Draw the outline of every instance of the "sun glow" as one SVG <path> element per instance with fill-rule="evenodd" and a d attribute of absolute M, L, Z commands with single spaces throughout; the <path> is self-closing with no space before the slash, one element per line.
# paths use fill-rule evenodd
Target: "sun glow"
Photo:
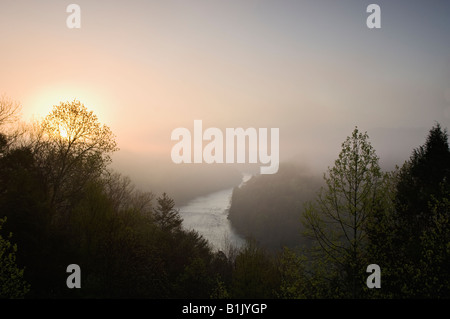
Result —
<path fill-rule="evenodd" d="M 107 112 L 108 100 L 107 94 L 95 93 L 89 90 L 73 85 L 56 85 L 55 86 L 42 88 L 29 95 L 28 99 L 23 101 L 23 113 L 28 117 L 38 119 L 42 119 L 50 113 L 54 105 L 58 105 L 62 102 L 69 102 L 77 100 L 84 104 L 89 110 L 94 112 L 102 123 L 109 123 L 111 120 L 111 112 Z M 60 127 L 60 136 L 67 139 L 67 131 Z"/>
<path fill-rule="evenodd" d="M 66 129 L 65 128 L 60 126 L 59 129 L 59 135 L 64 139 L 68 139 L 69 137 L 69 135 Z"/>

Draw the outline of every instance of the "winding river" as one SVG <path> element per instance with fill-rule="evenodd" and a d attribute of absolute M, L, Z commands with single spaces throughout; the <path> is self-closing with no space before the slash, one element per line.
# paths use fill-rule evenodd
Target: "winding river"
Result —
<path fill-rule="evenodd" d="M 195 230 L 209 241 L 214 250 L 221 250 L 225 251 L 230 244 L 238 248 L 245 244 L 245 240 L 235 231 L 228 218 L 228 213 L 231 203 L 231 199 L 233 188 L 229 188 L 208 194 L 204 196 L 200 196 L 193 199 L 183 206 L 178 208 L 183 219 L 183 228 L 190 230 Z M 251 175 L 244 175 L 240 186 L 252 177 Z"/>

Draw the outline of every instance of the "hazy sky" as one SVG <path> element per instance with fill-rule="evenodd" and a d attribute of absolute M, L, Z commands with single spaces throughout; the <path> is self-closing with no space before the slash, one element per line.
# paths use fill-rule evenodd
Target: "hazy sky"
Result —
<path fill-rule="evenodd" d="M 1 1 L 0 5 L 0 92 L 22 103 L 24 119 L 46 115 L 54 104 L 78 98 L 115 132 L 120 149 L 116 162 L 126 169 L 144 168 L 158 176 L 173 169 L 169 151 L 175 143 L 170 140 L 171 131 L 178 127 L 193 129 L 193 120 L 202 119 L 204 127 L 280 128 L 280 160 L 298 159 L 321 171 L 332 165 L 340 150 L 340 146 L 356 125 L 368 134 L 383 164 L 400 163 L 408 158 L 413 148 L 423 144 L 426 134 L 436 121 L 450 129 L 450 1 L 391 1 L 209 0 L 119 1 Z M 81 6 L 81 29 L 68 29 L 66 8 L 71 2 Z M 381 29 L 368 29 L 366 8 L 372 2 L 381 6 Z"/>

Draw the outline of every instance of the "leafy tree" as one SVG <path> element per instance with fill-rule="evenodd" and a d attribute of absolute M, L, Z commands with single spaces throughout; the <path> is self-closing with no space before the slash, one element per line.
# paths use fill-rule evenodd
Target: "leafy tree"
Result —
<path fill-rule="evenodd" d="M 150 192 L 143 192 L 137 189 L 129 177 L 120 174 L 109 169 L 105 171 L 102 177 L 103 190 L 110 200 L 112 202 L 113 208 L 116 212 L 134 211 L 144 215 L 148 215 L 152 213 L 153 209 L 153 203 L 154 195 Z"/>
<path fill-rule="evenodd" d="M 328 176 L 324 175 L 326 186 L 322 188 L 315 203 L 311 203 L 304 211 L 304 223 L 308 235 L 318 244 L 317 249 L 321 256 L 320 262 L 325 263 L 325 268 L 329 270 L 327 281 L 335 282 L 335 297 L 360 297 L 364 283 L 364 274 L 367 263 L 367 247 L 368 243 L 367 230 L 368 217 L 383 207 L 380 190 L 383 182 L 383 175 L 380 169 L 375 151 L 369 142 L 367 133 L 361 133 L 356 126 L 351 136 L 342 143 L 342 149 L 334 166 L 328 170 Z"/>
<path fill-rule="evenodd" d="M 51 205 L 61 206 L 69 198 L 76 195 L 88 181 L 99 177 L 111 159 L 111 153 L 117 150 L 115 139 L 109 127 L 100 123 L 96 115 L 85 107 L 80 101 L 75 100 L 71 102 L 62 102 L 54 107 L 41 124 L 40 141 L 36 145 L 36 152 L 40 157 L 40 163 L 51 186 Z"/>
<path fill-rule="evenodd" d="M 430 205 L 433 216 L 428 227 L 423 231 L 420 237 L 421 257 L 416 269 L 416 273 L 410 283 L 420 285 L 420 296 L 428 298 L 450 298 L 450 202 L 450 192 L 445 197 L 439 200 L 434 200 Z"/>
<path fill-rule="evenodd" d="M 197 232 L 193 230 L 188 231 L 184 230 L 180 228 L 165 228 L 160 239 L 164 239 L 165 243 L 161 245 L 164 250 L 162 253 L 164 258 L 167 262 L 166 269 L 169 280 L 173 283 L 171 295 L 177 298 L 208 298 L 212 291 L 214 284 L 213 280 L 214 276 L 212 273 L 213 268 L 212 262 L 213 256 L 210 245 L 206 239 Z"/>
<path fill-rule="evenodd" d="M 48 275 L 56 270 L 51 266 L 56 255 L 54 247 L 62 243 L 51 236 L 50 213 L 47 194 L 47 186 L 42 175 L 36 166 L 36 162 L 31 149 L 26 147 L 10 148 L 0 156 L 0 216 L 8 217 L 8 222 L 5 226 L 8 232 L 12 232 L 20 249 L 16 254 L 18 263 L 26 266 L 25 280 L 31 284 L 32 288 L 27 296 L 39 296 L 38 290 L 52 285 Z"/>
<path fill-rule="evenodd" d="M 383 186 L 380 190 L 380 194 L 384 204 L 382 209 L 376 210 L 369 217 L 367 227 L 367 232 L 369 240 L 368 251 L 370 258 L 368 262 L 378 264 L 381 268 L 383 281 L 382 289 L 369 289 L 364 287 L 365 293 L 368 297 L 375 298 L 390 298 L 395 297 L 395 291 L 398 291 L 401 287 L 396 279 L 398 269 L 389 266 L 388 260 L 398 260 L 398 243 L 395 239 L 395 233 L 396 223 L 394 218 L 396 213 L 395 208 L 395 199 L 397 191 L 396 189 L 399 178 L 399 167 L 394 170 L 386 174 L 384 180 Z"/>
<path fill-rule="evenodd" d="M 418 231 L 428 227 L 433 218 L 432 209 L 429 204 L 432 199 L 440 200 L 446 196 L 450 190 L 450 150 L 447 138 L 447 131 L 441 129 L 440 125 L 438 124 L 430 130 L 425 145 L 414 150 L 410 160 L 404 164 L 400 172 L 399 181 L 397 187 L 396 208 L 398 213 L 398 217 L 402 219 L 402 222 L 408 225 L 407 229 L 412 234 L 417 234 Z"/>
<path fill-rule="evenodd" d="M 442 130 L 441 126 L 437 124 L 430 131 L 424 145 L 414 150 L 409 160 L 403 165 L 398 174 L 394 198 L 395 210 L 385 217 L 385 222 L 379 226 L 384 225 L 385 231 L 378 235 L 378 251 L 389 249 L 392 253 L 385 253 L 378 256 L 385 266 L 383 276 L 388 284 L 387 289 L 391 297 L 408 297 L 421 298 L 450 297 L 450 291 L 448 287 L 450 263 L 449 234 L 450 226 L 449 222 L 450 174 L 450 151 L 446 129 Z"/>
<path fill-rule="evenodd" d="M 236 258 L 233 273 L 231 292 L 231 297 L 240 299 L 245 298 L 245 299 L 252 298 L 259 299 L 276 298 L 276 291 L 280 285 L 280 278 L 275 264 L 273 258 L 255 244 L 255 242 L 250 241 L 245 248 L 243 248 Z"/>
<path fill-rule="evenodd" d="M 211 298 L 209 299 L 229 299 L 230 297 L 229 293 L 225 284 L 220 278 L 221 277 L 216 277 L 216 281 L 211 294 L 209 297 Z"/>
<path fill-rule="evenodd" d="M 179 293 L 179 297 L 184 298 L 200 298 L 205 299 L 210 297 L 213 286 L 213 278 L 210 273 L 208 265 L 205 263 L 209 260 L 202 258 L 197 257 L 192 259 L 188 265 L 184 269 L 177 281 L 178 289 Z"/>
<path fill-rule="evenodd" d="M 298 255 L 293 251 L 287 248 L 284 248 L 279 258 L 279 263 L 278 267 L 281 279 L 281 283 L 277 297 L 284 299 L 302 299 L 311 297 L 310 290 L 309 292 L 310 280 L 306 272 L 306 257 L 302 255 Z"/>
<path fill-rule="evenodd" d="M 29 291 L 30 286 L 24 279 L 24 269 L 18 268 L 16 261 L 17 245 L 10 242 L 12 235 L 11 232 L 5 239 L 0 233 L 0 298 L 24 298 Z M 0 230 L 2 230 L 2 225 L 6 222 L 6 218 L 0 219 Z"/>
<path fill-rule="evenodd" d="M 82 198 L 74 208 L 70 216 L 70 241 L 75 257 L 83 267 L 85 279 L 82 294 L 87 297 L 120 298 L 133 298 L 156 297 L 158 286 L 155 282 L 155 275 L 160 265 L 154 249 L 155 241 L 151 236 L 156 228 L 147 216 L 137 211 L 129 210 L 118 212 L 114 209 L 115 202 L 104 189 L 105 186 L 101 180 L 88 184 L 83 194 Z"/>

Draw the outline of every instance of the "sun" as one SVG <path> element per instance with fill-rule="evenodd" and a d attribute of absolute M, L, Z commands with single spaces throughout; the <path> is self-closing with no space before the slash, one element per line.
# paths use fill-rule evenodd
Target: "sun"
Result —
<path fill-rule="evenodd" d="M 60 126 L 59 129 L 59 134 L 61 138 L 62 136 L 62 138 L 67 140 L 69 137 L 69 135 L 66 129 L 65 128 Z"/>
<path fill-rule="evenodd" d="M 111 111 L 105 106 L 109 105 L 108 96 L 86 88 L 80 85 L 72 84 L 56 84 L 58 85 L 42 87 L 30 94 L 23 104 L 23 113 L 31 118 L 38 119 L 43 118 L 50 113 L 54 105 L 58 105 L 62 102 L 70 102 L 74 100 L 77 100 L 84 104 L 91 112 L 92 110 L 102 122 L 107 122 L 111 116 Z M 61 137 L 67 138 L 68 132 L 61 128 L 60 129 L 60 133 Z"/>

